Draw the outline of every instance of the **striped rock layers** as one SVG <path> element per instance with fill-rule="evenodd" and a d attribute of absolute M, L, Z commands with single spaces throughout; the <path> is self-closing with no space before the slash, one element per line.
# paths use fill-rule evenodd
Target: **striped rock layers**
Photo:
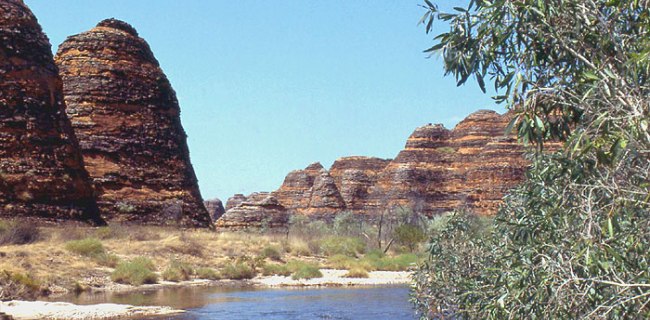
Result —
<path fill-rule="evenodd" d="M 89 176 L 85 170 L 78 144 L 69 121 L 66 117 L 60 78 L 53 59 L 49 42 L 33 14 L 21 0 L 0 0 L 0 217 L 38 217 L 55 220 L 62 219 L 85 220 L 101 224 Z"/>
<path fill-rule="evenodd" d="M 408 139 L 404 149 L 392 160 L 364 157 L 347 157 L 337 160 L 327 172 L 318 162 L 304 169 L 289 173 L 280 188 L 271 194 L 290 215 L 297 214 L 316 218 L 332 216 L 343 211 L 351 211 L 371 218 L 386 209 L 405 207 L 430 216 L 459 209 L 466 209 L 480 215 L 490 215 L 496 213 L 502 198 L 508 190 L 523 180 L 529 163 L 524 157 L 525 149 L 513 136 L 505 136 L 505 130 L 511 119 L 510 114 L 501 115 L 493 111 L 481 110 L 472 114 L 458 124 L 452 131 L 441 125 L 427 125 L 416 129 Z M 237 201 L 229 202 L 224 218 L 238 220 L 234 215 L 239 214 L 238 205 L 246 202 L 246 197 L 238 195 Z M 247 207 L 246 221 L 259 220 L 266 215 L 263 208 Z"/>
<path fill-rule="evenodd" d="M 148 45 L 128 23 L 108 18 L 91 30 L 68 38 L 59 48 L 56 58 L 62 76 L 65 100 L 68 106 L 67 112 L 81 145 L 84 161 L 98 191 L 98 203 L 107 220 L 161 225 L 174 224 L 185 226 L 208 226 L 212 222 L 203 204 L 196 178 L 190 159 L 185 133 L 180 121 L 180 109 L 175 93 Z"/>

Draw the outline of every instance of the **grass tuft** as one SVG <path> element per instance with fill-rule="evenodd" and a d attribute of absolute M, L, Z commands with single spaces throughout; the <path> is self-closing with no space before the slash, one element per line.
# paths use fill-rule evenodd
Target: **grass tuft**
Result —
<path fill-rule="evenodd" d="M 139 257 L 129 261 L 120 263 L 111 275 L 111 279 L 115 282 L 135 285 L 150 284 L 158 282 L 158 276 L 153 272 L 154 266 L 153 262 L 149 259 L 144 257 Z"/>
<path fill-rule="evenodd" d="M 199 268 L 196 270 L 196 274 L 199 279 L 215 280 L 219 280 L 221 279 L 221 275 L 215 270 L 211 268 L 201 267 L 203 268 Z"/>
<path fill-rule="evenodd" d="M 306 279 L 319 278 L 323 276 L 321 272 L 318 264 L 301 261 L 293 260 L 287 263 L 287 267 L 292 271 L 292 279 L 297 280 L 302 279 Z"/>
<path fill-rule="evenodd" d="M 100 255 L 105 253 L 105 250 L 102 244 L 98 239 L 94 238 L 85 238 L 87 239 L 69 241 L 65 243 L 65 248 L 69 251 L 79 255 L 91 257 Z"/>
<path fill-rule="evenodd" d="M 346 274 L 342 277 L 351 278 L 368 278 L 369 276 L 368 272 L 366 269 L 359 267 L 354 267 L 350 269 L 347 274 Z"/>
<path fill-rule="evenodd" d="M 186 263 L 181 262 L 177 260 L 172 260 L 167 268 L 163 271 L 161 275 L 164 280 L 176 282 L 189 280 L 190 278 L 195 272 L 194 268 L 190 265 Z"/>
<path fill-rule="evenodd" d="M 222 276 L 227 279 L 237 280 L 250 279 L 254 278 L 256 276 L 256 272 L 254 268 L 248 263 L 244 262 L 231 262 L 233 263 L 226 264 L 222 270 L 221 273 Z"/>

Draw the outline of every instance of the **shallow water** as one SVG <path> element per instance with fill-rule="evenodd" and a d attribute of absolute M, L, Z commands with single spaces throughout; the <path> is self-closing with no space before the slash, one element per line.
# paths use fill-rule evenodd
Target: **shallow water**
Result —
<path fill-rule="evenodd" d="M 254 289 L 250 288 L 240 289 L 207 287 L 195 287 L 193 288 L 177 288 L 125 294 L 86 294 L 65 301 L 80 304 L 90 304 L 110 302 L 138 305 L 164 305 L 189 310 L 186 314 L 173 317 L 159 317 L 154 319 L 194 320 L 203 319 L 360 319 L 375 319 L 408 320 L 416 319 L 413 308 L 409 302 L 409 289 L 405 287 L 339 288 L 293 289 Z"/>

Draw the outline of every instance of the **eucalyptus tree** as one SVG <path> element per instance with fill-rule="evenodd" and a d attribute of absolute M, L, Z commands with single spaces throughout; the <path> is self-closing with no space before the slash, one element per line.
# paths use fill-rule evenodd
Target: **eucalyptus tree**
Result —
<path fill-rule="evenodd" d="M 495 90 L 495 101 L 506 104 L 516 115 L 509 129 L 515 130 L 522 141 L 536 145 L 541 152 L 550 140 L 563 145 L 558 152 L 533 154 L 527 181 L 508 195 L 490 239 L 480 242 L 484 252 L 492 258 L 481 263 L 482 270 L 467 270 L 454 295 L 437 296 L 438 289 L 453 270 L 436 269 L 433 263 L 421 270 L 415 301 L 420 308 L 430 312 L 437 301 L 453 306 L 455 314 L 470 318 L 650 318 L 650 178 L 650 135 L 648 127 L 650 121 L 649 78 L 650 72 L 650 13 L 648 0 L 471 0 L 467 7 L 456 7 L 453 12 L 440 12 L 435 4 L 424 0 L 425 13 L 421 21 L 428 33 L 433 31 L 434 23 L 448 23 L 448 30 L 435 36 L 436 43 L 425 52 L 442 55 L 447 75 L 452 75 L 460 85 L 473 78 L 484 92 Z M 440 258 L 432 251 L 433 262 Z"/>

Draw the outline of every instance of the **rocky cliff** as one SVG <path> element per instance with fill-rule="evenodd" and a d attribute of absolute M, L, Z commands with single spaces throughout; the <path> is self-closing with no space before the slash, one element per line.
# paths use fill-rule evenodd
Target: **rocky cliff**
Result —
<path fill-rule="evenodd" d="M 179 224 L 185 226 L 209 226 L 210 218 L 203 204 L 189 156 L 185 133 L 180 123 L 180 109 L 175 93 L 148 45 L 128 23 L 108 18 L 91 30 L 68 38 L 59 48 L 56 59 L 62 75 L 65 100 L 68 106 L 67 112 L 81 145 L 84 161 L 98 191 L 98 202 L 103 215 L 109 220 L 162 225 L 167 224 Z"/>
<path fill-rule="evenodd" d="M 102 224 L 88 174 L 85 170 L 78 143 L 65 113 L 60 77 L 54 63 L 49 42 L 33 14 L 21 0 L 0 0 L 0 89 L 0 217 L 40 217 L 50 219 L 80 219 Z"/>
<path fill-rule="evenodd" d="M 495 214 L 504 194 L 523 179 L 528 163 L 524 157 L 525 148 L 512 136 L 505 136 L 505 130 L 511 118 L 509 114 L 501 115 L 493 111 L 481 110 L 470 115 L 450 131 L 441 125 L 427 125 L 416 129 L 408 139 L 404 148 L 393 160 L 365 157 L 347 157 L 337 160 L 327 172 L 318 162 L 304 169 L 289 173 L 281 187 L 271 194 L 289 214 L 301 214 L 315 217 L 328 216 L 344 211 L 350 211 L 371 217 L 379 211 L 400 206 L 410 208 L 430 216 L 462 208 L 481 215 Z M 229 202 L 225 218 L 236 220 L 235 216 L 242 213 L 240 206 L 242 200 Z M 256 215 L 260 218 L 267 214 L 248 204 L 245 211 L 246 218 L 239 221 L 250 220 Z"/>

